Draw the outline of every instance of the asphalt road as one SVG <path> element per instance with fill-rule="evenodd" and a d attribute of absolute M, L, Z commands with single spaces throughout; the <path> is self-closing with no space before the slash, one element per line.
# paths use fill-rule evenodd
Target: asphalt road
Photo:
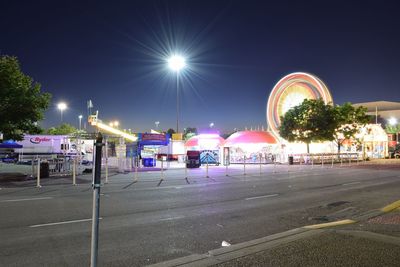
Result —
<path fill-rule="evenodd" d="M 133 184 L 133 174 L 121 174 L 110 177 L 110 182 L 101 188 L 101 198 L 99 250 L 99 266 L 141 266 L 192 254 L 201 254 L 220 247 L 222 240 L 234 244 L 277 233 L 301 226 L 344 218 L 382 207 L 399 199 L 400 173 L 394 169 L 389 170 L 368 168 L 317 166 L 294 166 L 289 169 L 285 166 L 263 166 L 261 176 L 257 165 L 247 167 L 245 176 L 241 166 L 231 166 L 227 177 L 224 167 L 210 167 L 209 178 L 205 178 L 205 169 L 189 170 L 189 185 L 184 178 L 184 170 L 170 170 L 165 172 L 165 179 L 159 187 L 160 172 L 140 173 L 138 182 Z M 20 187 L 1 188 L 0 193 L 0 265 L 5 266 L 89 266 L 92 201 L 92 190 L 89 183 L 73 186 L 69 184 L 48 184 L 39 189 L 26 184 Z M 80 180 L 91 180 L 89 175 Z"/>

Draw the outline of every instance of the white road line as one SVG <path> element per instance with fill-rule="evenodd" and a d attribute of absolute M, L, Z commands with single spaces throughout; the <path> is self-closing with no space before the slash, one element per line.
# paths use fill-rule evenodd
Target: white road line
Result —
<path fill-rule="evenodd" d="M 341 185 L 343 186 L 356 184 L 362 183 L 360 182 L 351 182 L 349 183 L 345 183 Z"/>
<path fill-rule="evenodd" d="M 181 219 L 186 217 L 183 216 L 176 216 L 178 217 L 173 217 L 160 219 L 160 221 L 167 221 Z"/>
<path fill-rule="evenodd" d="M 245 200 L 250 200 L 264 198 L 274 197 L 280 195 L 278 194 L 273 194 L 269 195 L 260 196 L 245 198 Z"/>
<path fill-rule="evenodd" d="M 34 225 L 28 226 L 31 228 L 43 227 L 48 226 L 60 225 L 64 224 L 68 224 L 82 222 L 92 221 L 91 217 L 90 219 L 73 220 L 69 221 L 58 222 L 43 224 Z M 100 217 L 99 219 L 101 220 L 102 218 Z"/>
<path fill-rule="evenodd" d="M 42 200 L 53 199 L 53 197 L 43 197 L 39 198 L 34 198 L 18 199 L 14 199 L 4 200 L 0 201 L 1 202 L 14 202 L 27 201 Z"/>

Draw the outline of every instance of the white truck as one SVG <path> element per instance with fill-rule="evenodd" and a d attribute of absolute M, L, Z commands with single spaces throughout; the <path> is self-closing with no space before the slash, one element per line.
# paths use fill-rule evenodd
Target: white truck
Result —
<path fill-rule="evenodd" d="M 15 153 L 19 154 L 19 161 L 29 160 L 33 158 L 33 156 L 38 156 L 43 158 L 55 156 L 59 155 L 70 156 L 78 155 L 80 150 L 83 160 L 92 161 L 93 144 L 94 140 L 83 140 L 72 138 L 67 135 L 24 135 L 24 140 L 16 142 L 24 147 L 20 149 L 15 149 Z"/>

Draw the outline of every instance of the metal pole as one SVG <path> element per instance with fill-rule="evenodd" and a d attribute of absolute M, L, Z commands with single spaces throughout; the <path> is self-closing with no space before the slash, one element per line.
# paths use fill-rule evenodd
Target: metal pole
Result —
<path fill-rule="evenodd" d="M 260 173 L 260 177 L 262 174 L 262 155 L 260 152 L 260 171 L 259 169 Z"/>
<path fill-rule="evenodd" d="M 188 179 L 187 168 L 187 163 L 188 159 L 187 161 L 187 156 L 185 156 L 185 179 Z"/>
<path fill-rule="evenodd" d="M 339 154 L 340 158 L 340 167 L 344 166 L 343 165 L 343 159 L 342 154 Z"/>
<path fill-rule="evenodd" d="M 108 170 L 108 141 L 109 140 L 105 139 L 105 183 L 108 183 L 108 175 L 109 177 Z"/>
<path fill-rule="evenodd" d="M 322 162 L 321 166 L 323 169 L 324 165 L 324 153 L 322 153 Z"/>
<path fill-rule="evenodd" d="M 163 164 L 163 160 L 161 157 L 161 180 L 164 180 L 164 171 Z"/>
<path fill-rule="evenodd" d="M 314 166 L 314 156 L 312 153 L 311 157 L 312 163 L 312 170 Z"/>
<path fill-rule="evenodd" d="M 177 114 L 176 129 L 176 133 L 179 133 L 179 75 L 177 72 L 177 86 L 176 84 L 177 92 L 177 108 L 176 112 Z"/>
<path fill-rule="evenodd" d="M 228 176 L 228 163 L 226 162 L 225 176 Z"/>
<path fill-rule="evenodd" d="M 331 153 L 332 161 L 331 168 L 333 168 L 334 162 L 334 157 L 333 153 Z"/>
<path fill-rule="evenodd" d="M 244 175 L 246 175 L 246 157 L 244 154 L 244 165 L 243 163 L 244 169 Z"/>
<path fill-rule="evenodd" d="M 135 168 L 134 177 L 134 181 L 137 181 L 138 179 L 138 157 L 135 157 Z"/>
<path fill-rule="evenodd" d="M 72 165 L 73 169 L 73 185 L 76 185 L 76 158 L 73 158 L 73 167 Z"/>
<path fill-rule="evenodd" d="M 37 186 L 35 186 L 39 188 L 41 187 L 40 180 L 40 159 L 38 156 L 37 161 Z"/>
<path fill-rule="evenodd" d="M 273 156 L 273 173 L 277 172 L 276 171 L 276 156 L 277 155 Z"/>
<path fill-rule="evenodd" d="M 99 221 L 100 195 L 101 177 L 101 168 L 102 146 L 102 136 L 100 132 L 96 139 L 94 154 L 95 163 L 94 166 L 93 185 L 92 183 L 93 189 L 93 199 L 92 222 L 91 245 L 91 262 L 90 267 L 97 267 L 98 247 L 98 243 Z"/>
<path fill-rule="evenodd" d="M 351 166 L 351 154 L 347 153 L 347 154 L 349 161 L 349 166 Z"/>
<path fill-rule="evenodd" d="M 208 173 L 209 169 L 208 171 L 209 166 L 208 157 L 208 153 L 206 153 L 206 178 L 209 178 L 209 171 Z"/>

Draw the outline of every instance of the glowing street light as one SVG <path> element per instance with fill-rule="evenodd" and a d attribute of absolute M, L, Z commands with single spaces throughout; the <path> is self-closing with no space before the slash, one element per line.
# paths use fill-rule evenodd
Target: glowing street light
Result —
<path fill-rule="evenodd" d="M 396 125 L 397 123 L 397 119 L 393 117 L 392 117 L 388 119 L 389 124 L 392 126 Z"/>
<path fill-rule="evenodd" d="M 81 123 L 83 116 L 81 115 L 78 116 L 79 120 L 79 130 L 81 130 Z"/>
<path fill-rule="evenodd" d="M 114 126 L 117 127 L 119 126 L 119 121 L 114 121 Z"/>
<path fill-rule="evenodd" d="M 175 54 L 175 55 L 172 56 L 167 60 L 168 66 L 172 71 L 176 72 L 177 78 L 176 76 L 177 82 L 176 88 L 177 94 L 177 108 L 176 112 L 177 114 L 176 129 L 176 133 L 180 132 L 179 131 L 179 72 L 186 67 L 186 61 L 184 57 Z"/>
<path fill-rule="evenodd" d="M 185 58 L 179 55 L 172 55 L 168 60 L 168 64 L 169 68 L 173 70 L 174 71 L 178 72 L 186 66 L 186 62 Z"/>
<path fill-rule="evenodd" d="M 58 103 L 57 107 L 60 111 L 61 115 L 61 123 L 63 120 L 63 111 L 67 109 L 67 104 L 63 102 L 59 102 L 61 103 Z"/>
<path fill-rule="evenodd" d="M 214 124 L 212 121 L 209 125 L 210 128 L 213 128 Z"/>

